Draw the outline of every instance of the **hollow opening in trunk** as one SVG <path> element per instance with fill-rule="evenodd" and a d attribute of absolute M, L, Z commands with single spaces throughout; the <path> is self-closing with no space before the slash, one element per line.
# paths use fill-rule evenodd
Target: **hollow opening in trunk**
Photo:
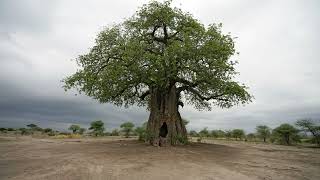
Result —
<path fill-rule="evenodd" d="M 165 138 L 167 136 L 168 132 L 167 125 L 165 121 L 160 128 L 159 135 L 161 137 Z"/>

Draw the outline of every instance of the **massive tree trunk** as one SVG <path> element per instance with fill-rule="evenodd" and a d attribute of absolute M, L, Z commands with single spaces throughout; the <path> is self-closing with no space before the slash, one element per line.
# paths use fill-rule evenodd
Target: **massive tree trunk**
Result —
<path fill-rule="evenodd" d="M 176 91 L 176 87 L 173 85 L 170 89 L 166 91 L 155 88 L 150 88 L 150 102 L 149 106 L 150 110 L 150 114 L 147 126 L 147 138 L 149 142 L 153 145 L 158 146 L 181 144 L 185 142 L 187 138 L 187 134 L 185 126 L 178 111 L 178 102 L 179 98 L 177 96 Z"/>

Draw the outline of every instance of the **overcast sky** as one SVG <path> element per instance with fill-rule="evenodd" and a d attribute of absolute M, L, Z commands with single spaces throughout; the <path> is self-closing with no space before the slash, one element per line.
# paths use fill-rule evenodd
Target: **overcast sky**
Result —
<path fill-rule="evenodd" d="M 88 0 L 84 1 L 76 0 L 65 1 L 61 0 L 0 0 L 0 127 L 22 127 L 30 123 L 35 123 L 43 127 L 49 127 L 61 130 L 67 129 L 69 125 L 75 123 L 87 127 L 92 120 L 100 119 L 104 121 L 107 129 L 118 127 L 122 122 L 132 121 L 139 125 L 148 119 L 148 113 L 145 109 L 134 107 L 127 109 L 116 107 L 109 104 L 100 104 L 90 98 L 81 95 L 75 96 L 75 92 L 63 90 L 61 80 L 76 71 L 77 67 L 75 62 L 71 60 L 84 53 L 91 47 L 98 32 L 106 26 L 121 22 L 132 15 L 147 0 L 118 0 L 108 1 Z M 285 122 L 292 123 L 300 118 L 320 119 L 320 47 L 320 2 L 316 0 L 299 1 L 291 0 L 286 1 L 226 0 L 174 0 L 173 5 L 191 13 L 204 24 L 217 23 L 223 23 L 223 31 L 236 37 L 236 48 L 241 54 L 232 58 L 240 62 L 236 69 L 241 73 L 236 79 L 250 87 L 249 92 L 256 97 L 251 104 L 227 109 L 214 108 L 210 111 L 200 112 L 186 105 L 181 111 L 182 116 L 190 121 L 188 129 L 200 130 L 204 127 L 211 129 L 223 129 L 242 128 L 251 133 L 256 125 L 263 124 L 273 127 Z"/>

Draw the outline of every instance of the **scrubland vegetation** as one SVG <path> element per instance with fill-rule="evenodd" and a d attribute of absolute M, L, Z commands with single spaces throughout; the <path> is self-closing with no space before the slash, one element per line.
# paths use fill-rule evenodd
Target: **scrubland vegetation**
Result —
<path fill-rule="evenodd" d="M 287 145 L 295 145 L 299 144 L 314 145 L 320 146 L 320 127 L 319 122 L 311 119 L 297 120 L 295 124 L 282 124 L 273 129 L 265 125 L 260 125 L 256 126 L 256 131 L 252 133 L 246 133 L 243 129 L 215 130 L 211 130 L 206 127 L 199 131 L 192 130 L 188 131 L 189 140 L 196 138 L 196 142 L 201 142 L 206 139 L 210 139 L 234 141 L 255 142 L 259 142 L 276 144 Z M 91 125 L 87 130 L 79 125 L 73 124 L 68 128 L 69 132 L 62 132 L 48 128 L 42 128 L 35 124 L 29 124 L 24 128 L 0 128 L 0 132 L 3 134 L 28 135 L 43 135 L 55 138 L 78 138 L 92 136 L 92 137 L 113 136 L 122 136 L 126 138 L 133 137 L 137 137 L 141 141 L 147 141 L 148 136 L 146 130 L 147 122 L 143 123 L 142 126 L 136 126 L 131 122 L 126 122 L 120 125 L 120 130 L 116 128 L 110 131 L 112 132 L 105 131 L 105 124 L 100 120 L 91 122 Z M 189 121 L 184 120 L 185 125 L 187 125 Z M 180 140 L 185 144 L 189 142 L 187 141 Z"/>

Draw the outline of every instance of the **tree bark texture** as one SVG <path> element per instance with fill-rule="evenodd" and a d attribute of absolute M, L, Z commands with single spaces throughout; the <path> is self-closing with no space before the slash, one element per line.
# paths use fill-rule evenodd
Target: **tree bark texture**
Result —
<path fill-rule="evenodd" d="M 183 140 L 187 140 L 187 132 L 184 124 L 183 123 L 182 119 L 178 110 L 178 99 L 176 91 L 176 87 L 174 85 L 167 90 L 168 91 L 159 90 L 156 88 L 150 88 L 150 95 L 151 95 L 149 104 L 150 112 L 149 118 L 147 126 L 148 141 L 155 146 L 164 146 L 169 145 L 182 144 Z"/>

